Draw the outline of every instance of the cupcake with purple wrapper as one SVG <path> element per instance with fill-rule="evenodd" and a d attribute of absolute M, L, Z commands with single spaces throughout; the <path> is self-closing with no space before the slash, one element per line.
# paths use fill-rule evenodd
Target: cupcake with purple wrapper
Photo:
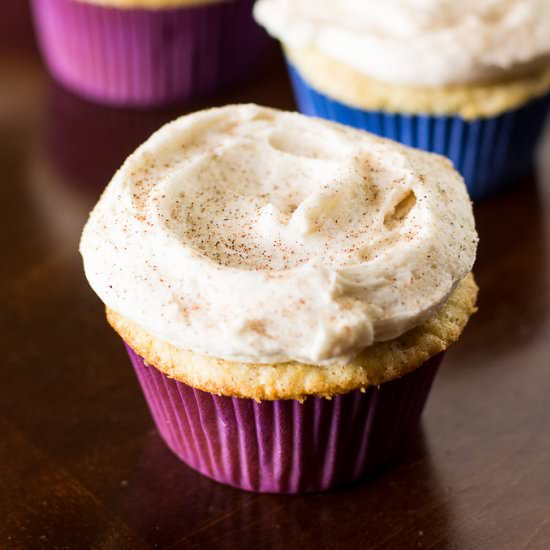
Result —
<path fill-rule="evenodd" d="M 73 91 L 89 99 L 106 104 L 121 106 L 147 107 L 186 101 L 213 94 L 237 82 L 248 74 L 260 60 L 267 43 L 265 32 L 252 20 L 252 0 L 33 0 L 33 11 L 36 31 L 46 63 L 56 79 Z"/>
<path fill-rule="evenodd" d="M 252 491 L 283 493 L 312 492 L 352 484 L 394 461 L 415 430 L 443 353 L 459 336 L 475 309 L 477 290 L 471 271 L 478 242 L 471 205 L 462 179 L 446 158 L 424 152 L 339 124 L 252 105 L 237 105 L 192 113 L 164 126 L 130 156 L 114 177 L 86 222 L 80 246 L 87 278 L 107 308 L 107 319 L 124 341 L 159 433 L 173 452 L 192 468 L 219 482 Z"/>
<path fill-rule="evenodd" d="M 473 199 L 485 198 L 518 182 L 528 174 L 550 104 L 550 3 L 545 0 L 465 0 L 390 0 L 383 2 L 376 0 L 258 0 L 254 16 L 283 44 L 298 104 L 302 112 L 355 126 L 409 145 L 448 156 L 463 176 Z"/>

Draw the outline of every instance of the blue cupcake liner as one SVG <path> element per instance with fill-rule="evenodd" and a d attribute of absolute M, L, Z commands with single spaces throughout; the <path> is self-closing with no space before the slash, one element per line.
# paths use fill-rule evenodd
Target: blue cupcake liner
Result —
<path fill-rule="evenodd" d="M 527 176 L 531 168 L 538 139 L 541 135 L 550 105 L 550 94 L 533 100 L 518 108 L 493 117 L 466 120 L 459 116 L 415 115 L 363 110 L 344 104 L 321 93 L 310 86 L 295 67 L 289 64 L 289 71 L 299 109 L 302 113 L 335 121 L 368 131 L 381 136 L 395 140 L 407 145 L 447 156 L 464 178 L 471 197 L 475 200 L 486 198 L 512 186 Z"/>

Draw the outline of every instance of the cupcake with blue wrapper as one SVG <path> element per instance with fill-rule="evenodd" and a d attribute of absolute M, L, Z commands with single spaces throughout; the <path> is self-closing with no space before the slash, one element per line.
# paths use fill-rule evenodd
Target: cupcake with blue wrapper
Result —
<path fill-rule="evenodd" d="M 356 126 L 412 146 L 443 154 L 450 158 L 464 177 L 471 196 L 475 199 L 485 198 L 518 182 L 529 172 L 550 103 L 550 4 L 542 0 L 506 0 L 453 2 L 449 0 L 391 0 L 386 2 L 343 0 L 337 3 L 326 0 L 259 0 L 255 7 L 255 18 L 283 43 L 299 108 L 302 112 Z"/>

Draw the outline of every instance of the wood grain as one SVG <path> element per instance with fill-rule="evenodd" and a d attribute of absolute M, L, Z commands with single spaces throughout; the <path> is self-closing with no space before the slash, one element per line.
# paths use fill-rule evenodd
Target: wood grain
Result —
<path fill-rule="evenodd" d="M 550 142 L 542 152 L 538 172 L 518 189 L 475 208 L 481 241 L 476 273 L 481 288 L 480 309 L 458 345 L 452 348 L 437 379 L 418 436 L 398 465 L 354 489 L 319 495 L 292 497 L 247 494 L 207 481 L 177 461 L 157 436 L 122 346 L 104 321 L 102 306 L 84 281 L 77 246 L 82 223 L 114 169 L 152 130 L 184 110 L 146 112 L 117 111 L 88 104 L 50 82 L 31 47 L 5 49 L 0 56 L 1 89 L 0 94 L 0 213 L 2 217 L 0 276 L 0 334 L 2 354 L 0 402 L 0 548 L 118 549 L 137 548 L 234 548 L 519 550 L 550 549 Z M 212 100 L 212 105 L 246 100 L 291 109 L 293 101 L 281 58 L 274 54 L 262 70 L 240 90 Z M 18 44 L 30 36 L 27 20 L 19 15 Z"/>

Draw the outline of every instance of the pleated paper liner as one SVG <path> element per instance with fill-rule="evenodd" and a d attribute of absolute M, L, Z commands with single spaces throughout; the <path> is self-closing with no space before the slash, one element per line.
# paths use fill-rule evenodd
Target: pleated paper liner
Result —
<path fill-rule="evenodd" d="M 128 351 L 156 426 L 167 445 L 182 461 L 202 474 L 219 482 L 249 491 L 290 494 L 322 491 L 351 484 L 377 471 L 394 460 L 415 430 L 443 355 L 439 354 L 411 373 L 400 379 L 367 389 L 364 393 L 356 391 L 329 399 L 310 397 L 302 403 L 294 400 L 283 400 L 258 402 L 248 399 L 219 396 L 198 390 L 168 377 L 145 361 L 127 346 Z"/>
<path fill-rule="evenodd" d="M 521 107 L 493 117 L 466 120 L 458 116 L 415 115 L 363 110 L 342 103 L 321 93 L 306 82 L 296 67 L 288 65 L 298 107 L 302 113 L 335 121 L 368 131 L 400 142 L 410 146 L 441 154 L 449 158 L 464 178 L 471 197 L 475 200 L 485 199 L 518 183 L 529 174 L 532 165 L 537 143 L 541 135 L 550 105 L 550 94 L 534 100 Z"/>
<path fill-rule="evenodd" d="M 247 74 L 261 58 L 268 40 L 263 30 L 256 25 L 252 17 L 253 0 L 243 0 L 167 9 L 124 9 L 101 6 L 75 0 L 33 0 L 33 11 L 36 30 L 45 60 L 55 78 L 73 91 L 98 102 L 115 105 L 145 107 L 185 101 L 212 94 L 225 88 Z"/>

